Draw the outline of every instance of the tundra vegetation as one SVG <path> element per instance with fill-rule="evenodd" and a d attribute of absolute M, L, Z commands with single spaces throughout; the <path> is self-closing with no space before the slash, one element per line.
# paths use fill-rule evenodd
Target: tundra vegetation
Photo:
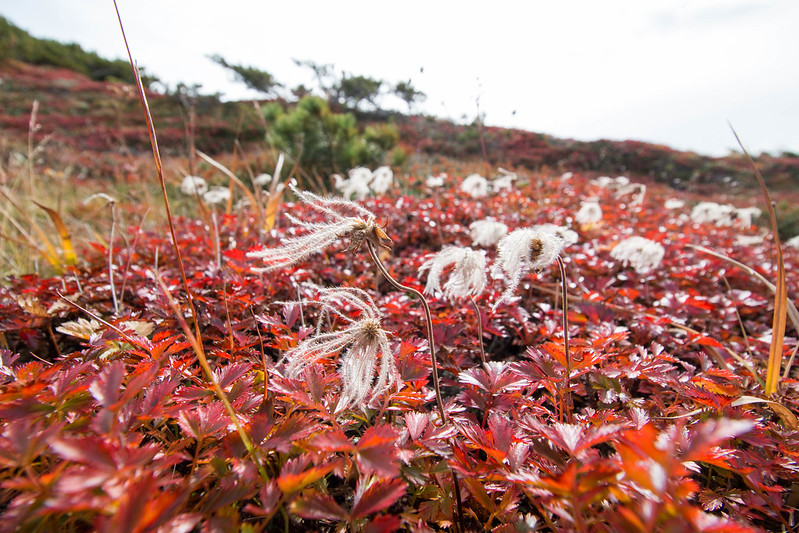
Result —
<path fill-rule="evenodd" d="M 799 162 L 790 154 L 713 160 L 640 143 L 574 143 L 523 132 L 481 128 L 486 159 L 471 127 L 396 113 L 384 118 L 369 99 L 320 91 L 289 100 L 223 104 L 186 86 L 162 93 L 95 77 L 57 57 L 37 66 L 7 44 L 25 40 L 0 38 L 2 99 L 0 260 L 5 273 L 0 288 L 0 531 L 356 531 L 747 532 L 796 530 L 799 495 L 799 394 L 796 371 L 799 244 L 785 221 Z M 409 82 L 393 86 L 411 101 L 415 91 Z M 765 189 L 780 192 L 776 213 Z M 311 65 L 324 83 L 332 69 Z"/>

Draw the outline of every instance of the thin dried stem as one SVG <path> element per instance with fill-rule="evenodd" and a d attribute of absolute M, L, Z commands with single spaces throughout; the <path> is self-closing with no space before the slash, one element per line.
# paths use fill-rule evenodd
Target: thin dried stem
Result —
<path fill-rule="evenodd" d="M 750 164 L 761 188 L 768 211 L 773 235 L 776 253 L 776 273 L 774 311 L 772 325 L 772 338 L 770 346 L 765 385 L 765 395 L 772 395 L 778 391 L 780 380 L 780 371 L 782 362 L 788 305 L 788 300 L 785 267 L 774 206 L 764 180 L 754 161 L 744 146 L 731 124 L 730 125 L 734 136 Z"/>
<path fill-rule="evenodd" d="M 115 202 L 109 202 L 111 213 L 111 225 L 108 249 L 108 260 L 109 282 L 115 315 L 119 315 L 119 303 L 117 298 L 114 280 L 113 255 L 116 220 Z"/>
<path fill-rule="evenodd" d="M 481 362 L 485 365 L 486 363 L 486 358 L 483 343 L 483 336 L 482 319 L 480 310 L 474 297 L 471 294 L 469 297 L 473 306 L 476 315 L 476 319 L 478 330 L 478 344 L 480 351 Z"/>
<path fill-rule="evenodd" d="M 431 312 L 428 304 L 423 294 L 414 288 L 403 285 L 393 278 L 387 270 L 380 259 L 372 242 L 367 240 L 366 242 L 369 253 L 374 263 L 388 282 L 397 289 L 403 291 L 410 292 L 421 301 L 425 315 L 429 347 L 431 356 L 432 378 L 438 409 L 443 423 L 448 421 L 440 390 L 438 371 Z"/>
<path fill-rule="evenodd" d="M 140 74 L 130 52 L 116 0 L 113 0 L 123 38 L 136 83 L 137 91 L 147 126 L 155 164 L 161 188 L 168 225 L 182 280 L 194 325 L 196 339 L 201 339 L 201 334 L 194 302 L 185 271 L 181 250 L 178 244 L 166 188 L 161 157 L 155 129 Z"/>
<path fill-rule="evenodd" d="M 211 384 L 217 396 L 222 402 L 230 419 L 234 425 L 241 440 L 257 468 L 263 480 L 267 480 L 269 477 L 257 456 L 256 451 L 249 436 L 239 422 L 238 416 L 227 397 L 227 395 L 217 381 L 198 338 L 194 336 L 183 315 L 181 310 L 172 296 L 167 287 L 159 275 L 155 273 L 155 278 L 165 295 L 175 317 L 180 324 L 197 357 L 201 367 L 206 375 L 207 379 Z"/>
<path fill-rule="evenodd" d="M 564 389 L 566 405 L 568 410 L 568 418 L 570 421 L 573 404 L 572 404 L 570 380 L 571 368 L 571 358 L 569 345 L 568 300 L 567 282 L 565 264 L 559 255 L 556 259 L 559 268 L 561 279 L 562 317 L 562 323 L 564 339 L 564 358 L 566 362 L 565 373 L 565 384 Z"/>

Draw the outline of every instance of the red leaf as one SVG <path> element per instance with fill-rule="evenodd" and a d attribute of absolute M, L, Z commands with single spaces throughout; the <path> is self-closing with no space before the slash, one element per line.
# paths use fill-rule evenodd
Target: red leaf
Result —
<path fill-rule="evenodd" d="M 347 438 L 343 431 L 336 429 L 318 435 L 311 439 L 310 445 L 322 451 L 330 452 L 351 451 L 354 447 L 353 443 Z"/>
<path fill-rule="evenodd" d="M 755 428 L 754 422 L 747 420 L 736 420 L 722 419 L 720 420 L 708 420 L 692 430 L 690 440 L 690 444 L 684 455 L 683 460 L 702 460 L 702 458 L 709 449 L 722 442 L 748 432 Z"/>
<path fill-rule="evenodd" d="M 281 420 L 281 424 L 274 429 L 262 446 L 266 449 L 273 449 L 282 453 L 286 453 L 290 450 L 292 442 L 306 437 L 317 430 L 320 424 L 300 413 L 295 413 Z"/>
<path fill-rule="evenodd" d="M 506 454 L 509 450 L 514 437 L 512 424 L 510 419 L 506 417 L 498 415 L 492 415 L 489 419 L 489 429 L 493 438 L 496 449 L 501 451 Z"/>
<path fill-rule="evenodd" d="M 429 423 L 429 419 L 427 414 L 418 412 L 410 412 L 405 414 L 405 420 L 407 429 L 411 440 L 417 440 Z"/>
<path fill-rule="evenodd" d="M 402 522 L 399 517 L 391 515 L 383 515 L 375 518 L 365 525 L 362 533 L 392 533 L 398 530 Z"/>
<path fill-rule="evenodd" d="M 310 484 L 314 483 L 326 475 L 340 464 L 341 460 L 332 461 L 324 465 L 304 469 L 304 465 L 308 462 L 301 457 L 286 462 L 277 480 L 279 488 L 285 493 L 291 493 L 296 492 Z"/>
<path fill-rule="evenodd" d="M 82 463 L 101 468 L 106 471 L 115 471 L 117 468 L 117 464 L 107 443 L 95 437 L 88 437 L 80 439 L 70 439 L 62 438 L 55 441 L 51 444 L 52 449 L 63 458 L 75 462 Z"/>
<path fill-rule="evenodd" d="M 349 518 L 347 512 L 332 499 L 329 495 L 315 491 L 313 492 L 304 494 L 294 501 L 291 507 L 292 512 L 302 518 L 312 520 L 324 520 L 345 521 Z"/>
<path fill-rule="evenodd" d="M 125 369 L 122 363 L 117 361 L 112 363 L 104 368 L 99 374 L 97 378 L 89 387 L 91 394 L 103 407 L 110 408 L 119 400 L 121 384 L 125 373 Z"/>
<path fill-rule="evenodd" d="M 376 479 L 364 490 L 360 482 L 356 492 L 355 503 L 351 514 L 353 518 L 361 518 L 390 506 L 397 500 L 404 495 L 407 484 L 399 479 L 383 480 Z"/>
<path fill-rule="evenodd" d="M 391 426 L 383 425 L 370 427 L 357 444 L 356 448 L 358 464 L 364 474 L 374 474 L 384 477 L 396 477 L 399 473 L 399 467 L 397 461 L 397 451 L 395 445 L 397 433 Z"/>

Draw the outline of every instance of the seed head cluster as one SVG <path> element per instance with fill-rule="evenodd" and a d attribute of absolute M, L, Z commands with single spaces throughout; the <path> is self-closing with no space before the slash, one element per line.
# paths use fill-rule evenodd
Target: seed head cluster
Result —
<path fill-rule="evenodd" d="M 317 328 L 317 333 L 303 341 L 285 354 L 286 375 L 291 378 L 299 378 L 304 369 L 321 358 L 338 355 L 340 362 L 338 371 L 341 381 L 341 394 L 335 411 L 339 411 L 363 403 L 368 398 L 380 395 L 399 381 L 387 332 L 382 328 L 379 311 L 371 297 L 363 290 L 350 287 L 338 287 L 328 288 L 314 287 L 319 296 L 318 305 L 325 311 L 342 319 L 346 325 L 343 329 L 321 333 L 321 321 Z M 360 317 L 356 319 L 347 314 L 345 309 L 354 309 Z"/>
<path fill-rule="evenodd" d="M 478 296 L 483 292 L 486 284 L 486 261 L 485 252 L 457 246 L 446 246 L 437 253 L 425 261 L 419 269 L 420 273 L 429 270 L 425 293 L 432 296 L 437 291 L 442 290 L 441 283 L 441 276 L 447 267 L 454 265 L 448 279 L 443 286 L 444 296 L 450 300 Z"/>
<path fill-rule="evenodd" d="M 507 281 L 507 289 L 493 307 L 509 299 L 517 289 L 523 276 L 530 270 L 540 270 L 546 267 L 556 260 L 565 247 L 565 242 L 556 232 L 545 231 L 529 228 L 523 228 L 511 232 L 498 243 L 497 249 L 498 255 L 493 271 L 495 276 L 504 274 Z"/>
<path fill-rule="evenodd" d="M 623 262 L 624 266 L 631 265 L 638 274 L 646 273 L 658 267 L 665 255 L 665 251 L 662 245 L 654 241 L 638 236 L 633 236 L 618 243 L 611 252 L 612 257 Z"/>
<path fill-rule="evenodd" d="M 365 208 L 353 202 L 340 198 L 325 198 L 306 191 L 301 191 L 293 185 L 289 185 L 293 192 L 305 203 L 317 211 L 327 216 L 331 220 L 320 223 L 302 221 L 288 214 L 285 215 L 297 226 L 308 230 L 304 235 L 284 239 L 281 246 L 247 253 L 247 257 L 263 259 L 267 263 L 265 267 L 252 270 L 263 272 L 289 266 L 320 252 L 342 238 L 350 238 L 349 250 L 355 250 L 367 240 L 376 246 L 390 248 L 392 242 L 376 222 L 376 216 Z M 346 216 L 347 211 L 356 216 Z"/>

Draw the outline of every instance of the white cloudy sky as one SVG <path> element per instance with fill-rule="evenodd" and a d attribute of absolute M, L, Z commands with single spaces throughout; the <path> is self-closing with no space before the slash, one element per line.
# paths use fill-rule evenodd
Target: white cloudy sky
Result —
<path fill-rule="evenodd" d="M 737 146 L 726 121 L 730 121 L 751 151 L 799 151 L 799 30 L 799 3 L 795 0 L 631 0 L 493 1 L 405 0 L 401 2 L 369 1 L 117 0 L 134 57 L 148 71 L 173 86 L 178 82 L 202 84 L 204 92 L 221 92 L 228 98 L 253 97 L 206 56 L 218 53 L 232 63 L 252 65 L 268 71 L 289 87 L 312 81 L 308 71 L 294 66 L 292 58 L 334 64 L 338 69 L 394 82 L 409 79 L 429 97 L 420 110 L 459 121 L 475 119 L 477 97 L 489 125 L 513 127 L 581 140 L 632 139 L 653 142 L 710 155 L 723 155 Z M 0 13 L 35 36 L 76 43 L 109 58 L 126 58 L 112 0 L 0 0 Z"/>

